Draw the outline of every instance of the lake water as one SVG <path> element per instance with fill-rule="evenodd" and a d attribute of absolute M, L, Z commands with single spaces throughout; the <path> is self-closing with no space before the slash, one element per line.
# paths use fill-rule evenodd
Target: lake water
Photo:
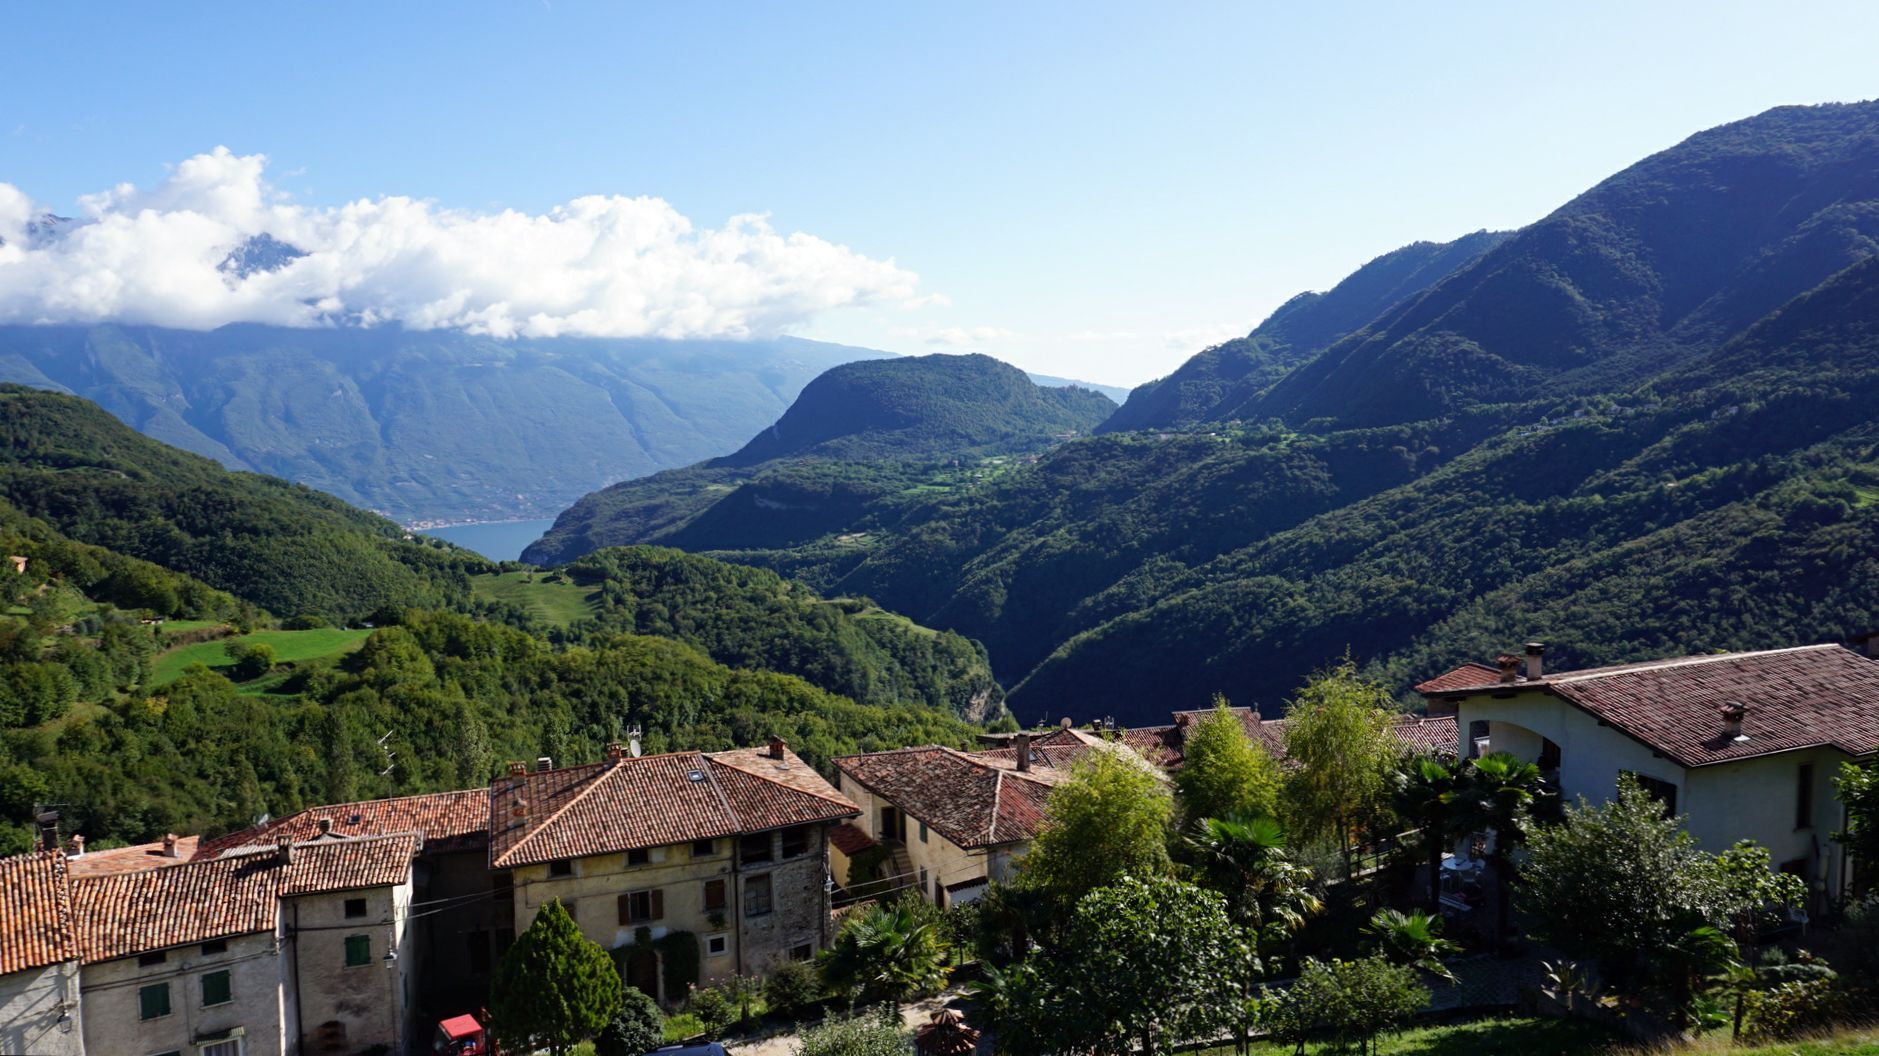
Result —
<path fill-rule="evenodd" d="M 543 535 L 554 523 L 552 519 L 481 523 L 429 529 L 421 533 L 439 538 L 474 551 L 493 560 L 517 560 L 524 549 Z"/>

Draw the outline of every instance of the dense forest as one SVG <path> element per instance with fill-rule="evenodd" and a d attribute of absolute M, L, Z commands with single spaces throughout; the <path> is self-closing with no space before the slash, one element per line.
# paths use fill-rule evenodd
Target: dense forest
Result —
<path fill-rule="evenodd" d="M 1296 298 L 1247 338 L 1203 353 L 1168 379 L 1138 389 L 1096 437 L 1055 446 L 1032 463 L 900 492 L 851 518 L 781 534 L 726 496 L 679 527 L 650 526 L 651 538 L 774 569 L 826 593 L 857 595 L 984 643 L 1020 720 L 1070 713 L 1157 722 L 1170 707 L 1202 707 L 1214 692 L 1273 707 L 1309 671 L 1346 651 L 1400 688 L 1450 665 L 1541 637 L 1563 665 L 1836 639 L 1877 622 L 1879 482 L 1874 413 L 1879 381 L 1879 103 L 1782 109 L 1702 134 L 1619 173 L 1525 230 L 1411 247 L 1378 259 L 1329 293 Z"/>
<path fill-rule="evenodd" d="M 696 550 L 752 545 L 786 546 L 838 531 L 862 531 L 871 520 L 890 516 L 902 499 L 970 478 L 982 468 L 1045 449 L 1066 437 L 1088 433 L 1116 409 L 1110 399 L 1088 388 L 1040 386 L 1016 368 L 982 355 L 935 355 L 851 363 L 831 369 L 811 382 L 783 416 L 732 455 L 614 485 L 586 496 L 560 516 L 551 530 L 523 554 L 525 560 L 545 565 L 561 563 L 605 546 L 653 542 Z"/>

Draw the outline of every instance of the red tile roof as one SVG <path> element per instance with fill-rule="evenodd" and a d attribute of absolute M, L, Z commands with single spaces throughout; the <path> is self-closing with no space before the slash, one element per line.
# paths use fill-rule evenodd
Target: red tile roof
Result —
<path fill-rule="evenodd" d="M 1147 759 L 1167 769 L 1177 769 L 1184 761 L 1184 748 L 1187 729 L 1208 715 L 1209 711 L 1174 712 L 1177 721 L 1172 725 L 1137 728 L 1123 731 L 1122 739 Z M 1451 716 L 1402 715 L 1393 720 L 1391 730 L 1406 749 L 1418 753 L 1454 756 L 1457 744 L 1455 719 Z M 1284 741 L 1285 719 L 1261 719 L 1256 711 L 1246 708 L 1231 708 L 1250 737 L 1278 760 L 1285 758 Z"/>
<path fill-rule="evenodd" d="M 0 859 L 0 976 L 76 959 L 77 953 L 69 880 L 65 856 L 61 853 L 43 851 Z"/>
<path fill-rule="evenodd" d="M 1453 695 L 1484 692 L 1537 691 L 1560 697 L 1687 768 L 1813 747 L 1832 747 L 1856 756 L 1879 752 L 1879 663 L 1838 645 L 1827 644 L 1765 651 L 1692 656 L 1546 674 L 1540 679 L 1502 683 L 1491 677 L 1472 685 L 1454 685 L 1442 692 Z M 1748 706 L 1741 742 L 1723 735 L 1720 708 L 1737 703 Z"/>
<path fill-rule="evenodd" d="M 301 841 L 325 837 L 347 837 L 413 832 L 421 834 L 425 853 L 480 850 L 487 844 L 489 815 L 489 791 L 485 787 L 465 790 L 372 800 L 313 807 L 279 819 L 203 842 L 193 857 L 212 858 L 236 849 L 275 844 L 280 838 Z M 330 823 L 323 831 L 320 823 Z"/>
<path fill-rule="evenodd" d="M 1018 771 L 1012 748 L 970 753 L 937 746 L 924 746 L 839 758 L 835 762 L 843 775 L 886 799 L 957 846 L 969 849 L 1031 839 L 1039 828 L 1050 788 L 1068 776 L 1068 771 L 1038 760 L 1029 771 Z"/>
<path fill-rule="evenodd" d="M 506 869 L 521 865 L 743 834 L 859 816 L 859 810 L 790 751 L 781 760 L 768 759 L 760 749 L 717 753 L 686 752 L 615 760 L 497 779 L 488 799 L 491 868 Z"/>
<path fill-rule="evenodd" d="M 877 841 L 855 824 L 845 822 L 832 828 L 829 837 L 831 846 L 846 856 L 851 857 L 877 845 Z"/>
<path fill-rule="evenodd" d="M 279 898 L 393 885 L 406 881 L 419 841 L 414 833 L 293 844 L 293 861 L 284 863 L 274 849 L 185 863 L 176 867 L 76 878 L 71 882 L 77 942 L 82 960 L 88 964 L 191 943 L 275 929 Z"/>
<path fill-rule="evenodd" d="M 1499 669 L 1494 666 L 1473 662 L 1469 662 L 1455 669 L 1416 685 L 1414 691 L 1424 694 L 1439 693 L 1456 688 L 1480 684 L 1485 681 L 1498 681 Z"/>
<path fill-rule="evenodd" d="M 103 875 L 179 865 L 193 858 L 199 844 L 199 836 L 182 836 L 175 839 L 173 855 L 166 853 L 162 842 L 101 850 L 89 850 L 68 860 L 69 874 L 75 877 Z"/>

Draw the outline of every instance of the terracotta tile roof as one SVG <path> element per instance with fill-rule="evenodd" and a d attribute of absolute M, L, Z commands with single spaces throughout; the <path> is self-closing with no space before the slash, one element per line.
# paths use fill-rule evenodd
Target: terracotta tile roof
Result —
<path fill-rule="evenodd" d="M 1395 720 L 1391 731 L 1411 752 L 1454 759 L 1458 750 L 1458 730 L 1456 718 L 1452 715 L 1438 716 L 1405 715 Z"/>
<path fill-rule="evenodd" d="M 173 855 L 166 854 L 164 845 L 161 841 L 126 847 L 87 851 L 68 860 L 68 870 L 73 877 L 94 876 L 181 865 L 194 857 L 199 845 L 199 836 L 180 836 L 175 839 Z"/>
<path fill-rule="evenodd" d="M 1184 761 L 1185 731 L 1210 712 L 1175 712 L 1178 721 L 1171 725 L 1138 728 L 1124 731 L 1122 739 L 1146 758 L 1167 769 L 1177 769 Z M 1453 716 L 1403 715 L 1394 720 L 1391 730 L 1409 751 L 1453 757 L 1456 750 L 1456 728 Z M 1231 708 L 1250 737 L 1277 759 L 1285 759 L 1284 740 L 1285 719 L 1261 719 L 1253 709 Z"/>
<path fill-rule="evenodd" d="M 501 778 L 492 785 L 488 799 L 491 865 L 500 868 L 762 831 L 858 816 L 860 811 L 791 751 L 782 760 L 769 759 L 760 752 L 741 750 L 722 753 L 687 752 L 616 760 Z"/>
<path fill-rule="evenodd" d="M 176 867 L 76 878 L 71 882 L 77 941 L 82 960 L 88 964 L 171 947 L 275 929 L 281 897 L 393 885 L 407 880 L 419 840 L 414 833 L 293 844 L 293 862 L 283 863 L 276 849 L 189 862 Z"/>
<path fill-rule="evenodd" d="M 1035 835 L 1050 788 L 1067 776 L 1068 770 L 1034 763 L 1031 771 L 1017 771 L 1011 748 L 971 753 L 935 746 L 924 746 L 839 758 L 835 761 L 842 774 L 890 801 L 909 816 L 923 822 L 958 847 L 970 849 L 1029 839 Z"/>
<path fill-rule="evenodd" d="M 42 851 L 0 859 L 0 976 L 78 958 L 66 857 L 62 853 Z"/>
<path fill-rule="evenodd" d="M 1455 669 L 1416 685 L 1413 690 L 1422 694 L 1438 693 L 1461 687 L 1478 685 L 1485 681 L 1498 681 L 1499 669 L 1494 666 L 1470 661 Z"/>
<path fill-rule="evenodd" d="M 851 857 L 877 845 L 876 841 L 858 826 L 852 823 L 845 822 L 830 829 L 830 845 L 844 855 Z"/>
<path fill-rule="evenodd" d="M 424 851 L 428 853 L 480 850 L 487 844 L 489 816 L 489 792 L 486 787 L 464 790 L 319 806 L 203 842 L 194 854 L 195 858 L 211 858 L 236 850 L 265 844 L 271 846 L 281 839 L 304 840 L 414 832 L 422 835 Z M 321 822 L 331 823 L 323 830 Z"/>

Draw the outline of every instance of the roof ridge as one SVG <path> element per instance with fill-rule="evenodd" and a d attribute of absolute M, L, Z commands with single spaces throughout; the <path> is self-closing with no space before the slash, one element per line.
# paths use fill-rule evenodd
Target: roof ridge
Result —
<path fill-rule="evenodd" d="M 1532 684 L 1578 682 L 1641 672 L 1703 665 L 1710 663 L 1807 651 L 1841 649 L 1838 643 L 1819 643 L 1773 649 L 1704 654 L 1653 661 L 1643 661 L 1587 670 L 1583 673 L 1567 672 L 1543 677 Z"/>
<path fill-rule="evenodd" d="M 807 789 L 798 787 L 759 772 L 718 758 L 712 753 L 700 753 L 707 761 L 759 779 L 785 790 L 802 794 L 837 805 L 853 806 L 852 802 L 845 799 L 827 795 Z M 814 770 L 797 756 L 797 762 L 807 769 Z"/>
<path fill-rule="evenodd" d="M 701 769 L 706 778 L 706 782 L 718 798 L 719 804 L 741 834 L 745 828 L 744 820 L 732 804 L 728 795 L 718 781 L 715 775 L 710 772 L 710 766 Z M 710 756 L 702 752 L 698 752 L 700 759 L 707 763 L 713 762 Z"/>
<path fill-rule="evenodd" d="M 500 859 L 508 859 L 558 819 L 577 803 L 585 799 L 610 774 L 617 771 L 621 759 L 609 759 L 596 764 L 583 765 L 598 765 L 603 768 L 577 792 L 525 833 L 522 838 L 513 843 L 500 855 Z M 559 771 L 545 771 L 542 773 L 554 773 Z"/>

